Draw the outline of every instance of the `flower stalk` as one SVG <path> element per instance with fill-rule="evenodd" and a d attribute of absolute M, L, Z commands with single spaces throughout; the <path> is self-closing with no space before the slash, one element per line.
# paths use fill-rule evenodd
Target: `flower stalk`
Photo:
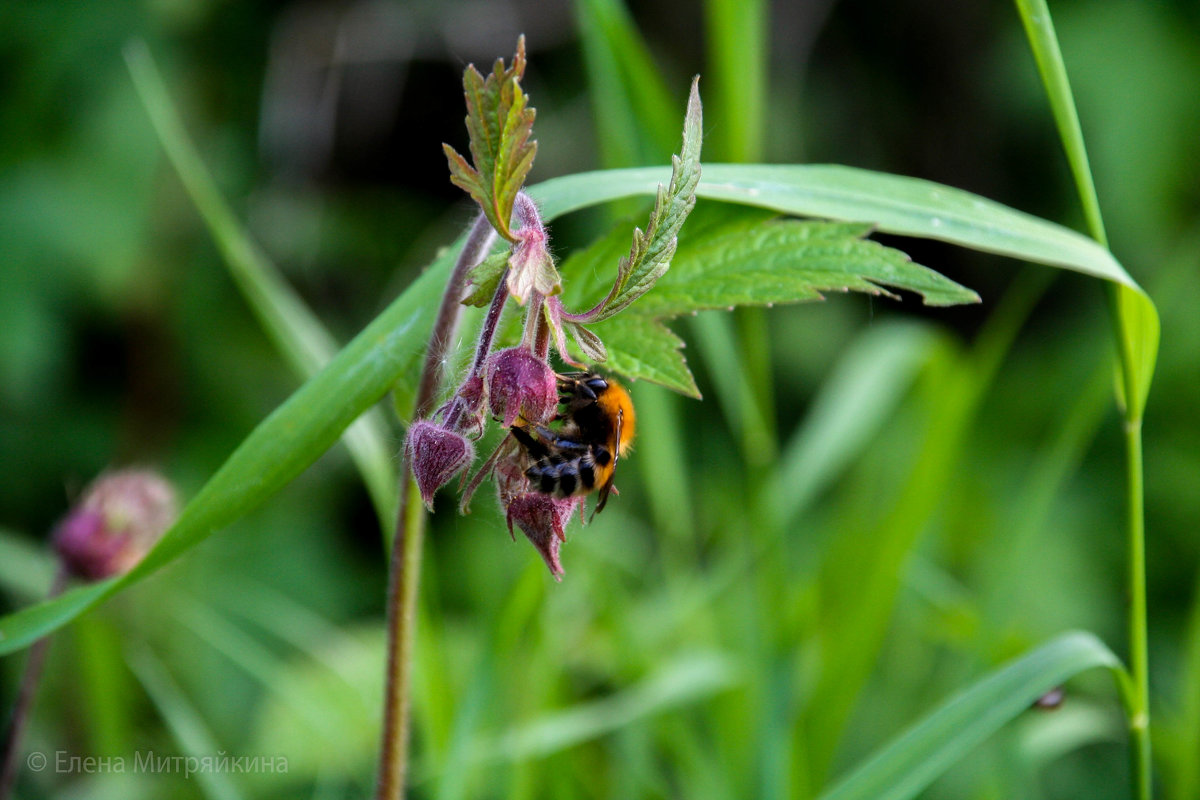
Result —
<path fill-rule="evenodd" d="M 29 720 L 44 667 L 45 660 L 52 637 L 46 635 L 31 646 L 25 668 L 0 750 L 0 800 L 8 800 L 15 785 L 19 764 L 20 743 Z M 57 597 L 66 587 L 70 576 L 66 568 L 59 567 L 46 599 Z"/>
<path fill-rule="evenodd" d="M 423 545 L 425 517 L 420 504 L 412 502 L 414 481 L 406 472 L 400 481 L 396 533 L 391 550 L 387 599 L 387 647 L 383 730 L 376 796 L 377 800 L 393 800 L 404 796 L 411 717 L 411 689 L 420 562 Z M 481 213 L 473 225 L 449 279 L 430 337 L 414 407 L 414 420 L 425 419 L 432 410 L 443 375 L 443 364 L 461 318 L 461 302 L 467 274 L 488 253 L 496 234 L 487 218 Z"/>

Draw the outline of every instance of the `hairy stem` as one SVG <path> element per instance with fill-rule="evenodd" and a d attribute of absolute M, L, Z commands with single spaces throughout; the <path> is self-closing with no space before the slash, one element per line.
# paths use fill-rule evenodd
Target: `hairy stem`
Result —
<path fill-rule="evenodd" d="M 35 699 L 51 637 L 47 636 L 40 639 L 31 646 L 25 669 L 0 751 L 0 800 L 9 798 L 15 785 L 18 771 L 18 758 L 22 736 L 29 719 Z M 65 569 L 59 568 L 48 595 L 48 599 L 59 595 L 66 587 L 68 575 Z"/>
<path fill-rule="evenodd" d="M 410 502 L 414 492 L 413 482 L 406 469 L 400 481 L 396 533 L 391 552 L 387 601 L 387 651 L 383 729 L 376 795 L 377 800 L 395 800 L 404 796 L 410 731 L 410 704 L 420 560 L 423 543 L 425 516 L 420 504 Z M 432 331 L 415 402 L 414 419 L 426 418 L 432 410 L 442 378 L 443 365 L 448 347 L 454 338 L 460 316 L 462 291 L 468 271 L 483 259 L 496 235 L 484 215 L 480 215 L 473 225 L 449 280 Z"/>
<path fill-rule="evenodd" d="M 480 213 L 473 225 L 450 277 L 433 327 L 416 398 L 413 420 L 425 418 L 431 413 L 443 375 L 443 366 L 447 350 L 454 339 L 461 313 L 462 292 L 468 272 L 480 262 L 490 247 L 496 235 L 486 218 Z M 404 510 L 400 509 L 398 519 L 404 519 Z"/>

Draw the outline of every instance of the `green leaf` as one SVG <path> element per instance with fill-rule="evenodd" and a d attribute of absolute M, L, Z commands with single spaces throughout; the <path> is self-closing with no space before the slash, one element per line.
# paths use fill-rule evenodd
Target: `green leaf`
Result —
<path fill-rule="evenodd" d="M 466 121 L 474 167 L 448 145 L 443 145 L 449 164 L 452 182 L 467 191 L 479 205 L 496 231 L 512 242 L 514 238 L 509 225 L 516 196 L 522 187 L 536 155 L 537 142 L 530 140 L 536 110 L 527 106 L 527 98 L 519 85 L 526 65 L 524 37 L 520 36 L 511 67 L 505 68 L 503 59 L 496 59 L 492 73 L 485 79 L 472 64 L 464 72 L 463 84 L 468 113 Z"/>
<path fill-rule="evenodd" d="M 696 189 L 698 197 L 772 209 L 786 214 L 871 224 L 880 232 L 940 240 L 974 249 L 1064 268 L 1141 290 L 1107 249 L 1075 231 L 961 190 L 923 180 L 835 165 L 754 165 L 704 164 L 704 177 Z M 633 196 L 655 194 L 666 173 L 663 168 L 637 168 L 578 174 L 546 181 L 528 190 L 548 219 L 600 202 Z"/>
<path fill-rule="evenodd" d="M 1160 333 L 1160 324 L 1157 310 L 1148 296 L 1123 285 L 1114 287 L 1122 372 L 1121 379 L 1118 383 L 1120 401 L 1128 419 L 1140 420 L 1143 415 L 1156 364 Z"/>
<path fill-rule="evenodd" d="M 12 652 L 28 645 L 122 589 L 145 578 L 212 534 L 243 516 L 299 474 L 333 444 L 348 425 L 382 397 L 427 343 L 430 326 L 450 268 L 461 246 L 448 249 L 410 288 L 336 355 L 333 360 L 256 427 L 182 511 L 177 521 L 139 564 L 123 576 L 77 588 L 53 599 L 0 618 L 0 654 Z"/>
<path fill-rule="evenodd" d="M 218 247 L 232 277 L 272 341 L 302 380 L 311 377 L 335 355 L 337 344 L 318 319 L 249 236 L 225 200 L 186 133 L 145 43 L 137 40 L 126 48 L 125 56 L 133 81 L 164 149 Z M 390 443 L 393 437 L 381 412 L 373 409 L 353 424 L 342 437 L 368 489 L 385 535 L 389 537 L 396 519 L 397 480 Z"/>
<path fill-rule="evenodd" d="M 624 314 L 593 326 L 594 332 L 604 343 L 608 357 L 605 363 L 606 370 L 634 379 L 645 379 L 694 398 L 700 398 L 699 390 L 680 350 L 685 343 L 659 321 L 641 315 Z"/>
<path fill-rule="evenodd" d="M 931 714 L 895 739 L 822 796 L 821 800 L 901 800 L 914 797 L 948 768 L 969 753 L 989 736 L 1030 707 L 1037 698 L 1081 672 L 1098 667 L 1108 668 L 1113 674 L 1121 690 L 1125 691 L 1127 676 L 1117 657 L 1100 641 L 1090 633 L 1077 632 L 1064 635 L 1005 665 L 947 701 Z"/>
<path fill-rule="evenodd" d="M 686 111 L 682 146 L 680 156 L 673 156 L 670 184 L 664 189 L 660 184 L 656 191 L 656 202 L 645 232 L 635 228 L 632 245 L 628 256 L 620 262 L 616 281 L 606 299 L 595 309 L 585 315 L 588 321 L 599 321 L 612 317 L 647 292 L 668 269 L 675 251 L 679 231 L 695 204 L 695 190 L 700 178 L 700 154 L 702 134 L 702 114 L 697 77 L 693 82 Z"/>
<path fill-rule="evenodd" d="M 883 285 L 919 292 L 930 306 L 979 301 L 977 294 L 910 260 L 904 253 L 862 238 L 870 227 L 860 223 L 836 223 L 777 219 L 773 213 L 729 204 L 701 205 L 680 242 L 672 267 L 659 281 L 656 287 L 612 322 L 631 315 L 661 320 L 701 310 L 730 308 L 741 305 L 764 305 L 822 299 L 821 291 L 833 290 L 888 294 Z M 564 265 L 570 276 L 571 299 L 576 302 L 599 290 L 605 266 L 612 263 L 620 249 L 620 238 L 612 234 L 577 252 Z M 658 342 L 661 347 L 677 347 L 665 339 Z M 610 362 L 607 368 L 619 372 Z"/>
<path fill-rule="evenodd" d="M 1016 0 L 1017 6 L 1046 91 L 1091 234 L 1102 246 L 1107 246 L 1107 238 L 1076 107 L 1050 12 L 1044 0 Z M 1111 302 L 1116 319 L 1121 375 L 1118 384 L 1118 399 L 1128 419 L 1139 421 L 1142 417 L 1155 366 L 1159 340 L 1159 323 L 1157 311 L 1148 296 L 1132 287 L 1116 289 Z"/>
<path fill-rule="evenodd" d="M 507 249 L 490 255 L 472 269 L 467 275 L 467 286 L 470 293 L 462 300 L 463 304 L 478 307 L 484 307 L 490 304 L 501 279 L 508 266 L 508 262 L 511 250 Z"/>
<path fill-rule="evenodd" d="M 887 286 L 921 293 L 927 306 L 979 302 L 977 294 L 927 268 L 912 262 L 906 254 L 863 238 L 871 229 L 862 223 L 831 223 L 778 219 L 743 231 L 739 225 L 729 233 L 706 237 L 703 243 L 677 255 L 675 266 L 639 304 L 637 313 L 665 317 L 677 316 L 691 311 L 745 305 L 762 305 L 820 299 L 822 290 L 849 290 L 888 295 L 881 287 Z"/>
<path fill-rule="evenodd" d="M 582 352 L 585 358 L 593 362 L 605 362 L 608 358 L 608 353 L 601 339 L 581 324 L 567 322 L 565 327 L 570 333 Z"/>

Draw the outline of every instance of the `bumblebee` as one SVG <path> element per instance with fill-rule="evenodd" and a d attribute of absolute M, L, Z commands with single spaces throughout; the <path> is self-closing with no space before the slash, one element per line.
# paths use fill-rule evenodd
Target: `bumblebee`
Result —
<path fill-rule="evenodd" d="M 620 384 L 594 373 L 574 373 L 558 376 L 559 403 L 562 408 L 556 418 L 563 422 L 556 431 L 541 425 L 515 425 L 511 432 L 526 454 L 529 464 L 524 473 L 534 491 L 562 498 L 585 495 L 598 489 L 599 499 L 594 514 L 603 509 L 612 490 L 617 461 L 631 446 L 635 428 L 635 415 L 630 395 Z"/>

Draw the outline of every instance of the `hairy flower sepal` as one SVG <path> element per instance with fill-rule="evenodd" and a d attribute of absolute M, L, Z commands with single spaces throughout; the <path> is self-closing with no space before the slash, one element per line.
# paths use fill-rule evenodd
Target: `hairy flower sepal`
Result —
<path fill-rule="evenodd" d="M 511 535 L 514 522 L 539 552 L 556 581 L 560 582 L 564 573 L 559 556 L 560 545 L 565 539 L 565 527 L 574 512 L 585 500 L 581 497 L 560 498 L 536 492 L 527 492 L 512 498 L 506 506 L 506 521 Z"/>
<path fill-rule="evenodd" d="M 507 285 L 510 295 L 523 305 L 532 292 L 548 297 L 562 293 L 561 278 L 547 247 L 547 235 L 539 220 L 538 225 L 528 225 L 515 232 L 515 243 L 508 261 Z"/>
<path fill-rule="evenodd" d="M 453 478 L 475 459 L 475 449 L 471 442 L 461 434 L 429 420 L 419 420 L 410 425 L 405 442 L 405 454 L 421 494 L 422 500 L 427 509 L 432 511 L 434 493 Z"/>
<path fill-rule="evenodd" d="M 535 424 L 545 423 L 553 417 L 558 403 L 557 381 L 554 371 L 545 360 L 539 358 L 523 347 L 514 347 L 495 352 L 488 358 L 487 375 L 488 398 L 492 414 L 502 419 L 502 423 L 505 428 L 512 426 L 518 417 Z"/>

